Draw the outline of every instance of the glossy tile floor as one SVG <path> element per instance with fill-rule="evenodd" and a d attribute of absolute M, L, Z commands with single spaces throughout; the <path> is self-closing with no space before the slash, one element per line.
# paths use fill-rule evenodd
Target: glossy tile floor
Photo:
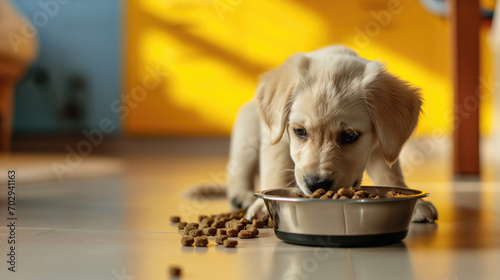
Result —
<path fill-rule="evenodd" d="M 500 179 L 496 159 L 489 157 L 493 152 L 485 150 L 484 171 L 481 179 L 467 178 L 452 180 L 449 161 L 449 144 L 424 139 L 411 142 L 403 154 L 403 164 L 409 185 L 426 190 L 440 212 L 440 220 L 435 224 L 411 224 L 409 236 L 403 242 L 390 246 L 370 248 L 334 248 L 306 247 L 287 244 L 277 239 L 271 229 L 262 230 L 259 238 L 241 241 L 237 249 L 224 249 L 211 242 L 209 248 L 187 248 L 180 245 L 180 235 L 168 220 L 171 215 L 180 215 L 187 220 L 195 220 L 199 214 L 224 212 L 229 208 L 224 199 L 205 199 L 191 200 L 184 198 L 183 193 L 188 187 L 204 182 L 218 183 L 223 181 L 227 154 L 227 140 L 185 140 L 127 142 L 117 145 L 102 146 L 94 155 L 83 157 L 81 164 L 95 161 L 100 168 L 99 176 L 93 176 L 93 169 L 76 165 L 58 181 L 54 176 L 41 175 L 38 181 L 35 177 L 37 166 L 47 173 L 54 162 L 65 163 L 65 155 L 52 156 L 14 153 L 0 163 L 2 187 L 0 194 L 0 217 L 2 226 L 7 224 L 7 170 L 14 167 L 17 171 L 16 188 L 16 273 L 8 271 L 7 255 L 10 245 L 6 243 L 10 234 L 6 226 L 0 227 L 0 279 L 88 279 L 137 280 L 168 279 L 167 268 L 174 263 L 183 268 L 183 279 L 447 279 L 500 279 Z M 107 168 L 99 159 L 112 165 L 110 173 L 102 171 Z"/>

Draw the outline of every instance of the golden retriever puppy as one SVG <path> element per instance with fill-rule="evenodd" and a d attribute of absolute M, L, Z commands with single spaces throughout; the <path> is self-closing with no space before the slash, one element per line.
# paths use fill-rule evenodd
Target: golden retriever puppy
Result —
<path fill-rule="evenodd" d="M 277 68 L 263 75 L 254 100 L 242 107 L 234 127 L 231 139 L 228 186 L 227 194 L 234 208 L 248 207 L 248 218 L 257 217 L 262 218 L 268 215 L 262 200 L 255 200 L 253 195 L 255 187 L 262 189 L 296 186 L 307 195 L 319 188 L 336 190 L 342 187 L 360 186 L 365 169 L 376 185 L 406 187 L 398 160 L 401 149 L 416 127 L 422 102 L 418 89 L 386 71 L 383 64 L 359 57 L 353 50 L 340 46 L 332 46 L 308 53 L 299 53 L 292 56 Z M 437 219 L 437 211 L 430 202 L 420 201 L 412 221 L 431 222 Z"/>

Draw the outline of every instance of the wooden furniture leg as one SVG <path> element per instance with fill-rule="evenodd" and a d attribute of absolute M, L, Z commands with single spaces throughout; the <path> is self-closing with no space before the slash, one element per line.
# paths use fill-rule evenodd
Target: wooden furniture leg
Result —
<path fill-rule="evenodd" d="M 8 151 L 10 148 L 11 140 L 11 136 L 13 116 L 13 100 L 15 83 L 12 80 L 5 77 L 0 77 L 0 151 Z"/>
<path fill-rule="evenodd" d="M 480 171 L 479 142 L 479 41 L 480 16 L 479 5 L 478 0 L 452 0 L 450 3 L 451 12 L 450 17 L 453 52 L 453 70 L 454 108 L 455 114 L 453 138 L 454 144 L 454 175 L 479 175 Z"/>
<path fill-rule="evenodd" d="M 9 149 L 10 145 L 10 139 L 11 135 L 10 135 L 12 119 L 11 121 L 11 106 L 9 105 L 11 102 L 11 96 L 12 94 L 7 83 L 0 80 L 0 150 L 5 151 Z"/>

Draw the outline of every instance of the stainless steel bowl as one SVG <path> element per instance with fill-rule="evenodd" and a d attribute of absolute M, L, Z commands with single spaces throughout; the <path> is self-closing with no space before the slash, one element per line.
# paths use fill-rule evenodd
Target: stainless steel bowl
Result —
<path fill-rule="evenodd" d="M 406 237 L 413 213 L 418 199 L 429 196 L 428 193 L 414 189 L 390 187 L 364 186 L 359 187 L 369 193 L 383 195 L 392 190 L 409 196 L 396 198 L 341 200 L 327 199 L 291 198 L 292 189 L 270 189 L 255 193 L 256 197 L 263 199 L 273 223 L 276 236 L 285 242 L 304 245 L 336 247 L 377 246 L 399 242 Z"/>

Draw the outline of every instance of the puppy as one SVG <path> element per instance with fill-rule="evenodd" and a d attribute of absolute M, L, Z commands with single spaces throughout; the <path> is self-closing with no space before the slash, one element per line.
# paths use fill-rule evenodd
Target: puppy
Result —
<path fill-rule="evenodd" d="M 416 127 L 422 103 L 418 89 L 386 71 L 383 64 L 359 57 L 354 51 L 342 46 L 332 46 L 308 53 L 298 53 L 287 59 L 281 66 L 264 74 L 256 91 L 255 100 L 241 107 L 231 137 L 228 185 L 227 194 L 234 208 L 248 207 L 247 218 L 264 218 L 268 215 L 263 201 L 255 199 L 253 194 L 256 187 L 262 189 L 290 187 L 298 187 L 304 193 L 309 195 L 319 188 L 335 190 L 360 185 L 365 169 L 376 185 L 406 187 L 398 159 L 401 149 Z M 437 217 L 437 211 L 431 202 L 420 201 L 414 214 L 413 222 L 433 222 Z"/>

